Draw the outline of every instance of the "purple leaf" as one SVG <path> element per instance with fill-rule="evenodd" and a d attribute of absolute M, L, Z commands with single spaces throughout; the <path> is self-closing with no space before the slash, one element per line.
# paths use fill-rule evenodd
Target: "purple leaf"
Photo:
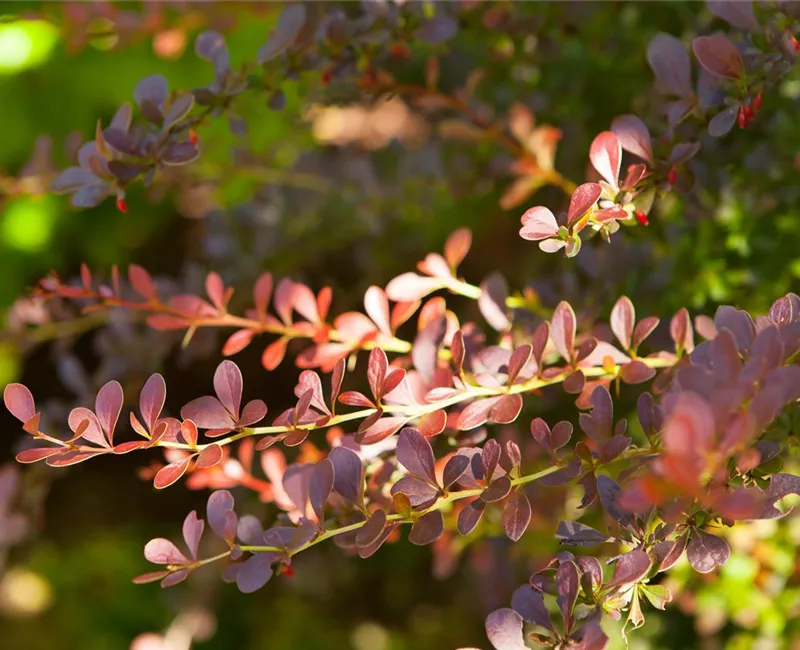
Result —
<path fill-rule="evenodd" d="M 214 532 L 220 537 L 224 539 L 226 534 L 227 518 L 227 513 L 233 511 L 234 504 L 234 500 L 231 494 L 226 490 L 217 490 L 210 495 L 207 504 L 207 521 Z"/>
<path fill-rule="evenodd" d="M 481 494 L 480 498 L 487 503 L 494 502 L 504 499 L 510 492 L 512 487 L 510 479 L 506 476 L 503 476 L 492 482 Z"/>
<path fill-rule="evenodd" d="M 213 467 L 220 463 L 223 458 L 223 452 L 221 447 L 217 444 L 210 444 L 204 448 L 197 457 L 195 463 L 196 469 L 205 469 Z"/>
<path fill-rule="evenodd" d="M 640 549 L 636 549 L 619 557 L 616 562 L 615 567 L 614 574 L 608 586 L 626 586 L 637 582 L 643 578 L 649 571 L 651 564 L 651 560 L 648 554 L 644 551 Z"/>
<path fill-rule="evenodd" d="M 435 461 L 434 453 L 431 446 L 427 439 L 416 430 L 412 428 L 406 428 L 401 431 L 398 437 L 396 452 L 398 462 L 411 474 L 424 479 L 436 486 Z"/>
<path fill-rule="evenodd" d="M 229 360 L 223 360 L 218 366 L 215 372 L 213 380 L 215 392 L 219 400 L 228 412 L 232 415 L 234 420 L 238 420 L 243 388 L 243 383 L 241 371 L 235 363 Z"/>
<path fill-rule="evenodd" d="M 511 602 L 513 610 L 517 612 L 524 620 L 552 631 L 553 627 L 549 612 L 546 607 L 541 593 L 535 590 L 528 585 L 524 585 L 515 590 L 512 596 Z"/>
<path fill-rule="evenodd" d="M 562 540 L 565 543 L 582 546 L 591 546 L 612 541 L 615 539 L 586 525 L 576 522 L 572 522 L 560 521 L 555 535 L 556 539 Z"/>
<path fill-rule="evenodd" d="M 457 522 L 457 529 L 461 535 L 469 535 L 479 523 L 485 508 L 485 502 L 480 499 L 476 499 L 463 508 L 459 514 Z"/>
<path fill-rule="evenodd" d="M 732 79 L 738 79 L 744 72 L 744 62 L 738 49 L 728 38 L 720 33 L 698 37 L 693 40 L 693 51 L 699 62 L 708 72 L 715 76 Z"/>
<path fill-rule="evenodd" d="M 452 18 L 445 15 L 439 14 L 428 20 L 424 21 L 416 31 L 416 38 L 425 43 L 432 45 L 439 45 L 449 40 L 455 36 L 458 31 L 458 23 Z"/>
<path fill-rule="evenodd" d="M 738 28 L 750 31 L 758 31 L 760 27 L 754 13 L 752 1 L 748 0 L 707 0 L 706 5 L 712 13 Z"/>
<path fill-rule="evenodd" d="M 671 35 L 659 32 L 650 42 L 647 49 L 647 56 L 648 62 L 656 77 L 657 85 L 664 92 L 682 97 L 690 97 L 694 94 L 691 81 L 691 64 L 686 48 L 678 39 Z"/>
<path fill-rule="evenodd" d="M 607 476 L 600 474 L 597 478 L 597 484 L 598 494 L 604 508 L 609 515 L 622 526 L 631 527 L 635 526 L 635 520 L 634 516 L 622 508 L 619 503 L 619 499 L 622 491 L 620 487 L 614 480 Z"/>
<path fill-rule="evenodd" d="M 197 517 L 196 511 L 191 511 L 185 519 L 183 525 L 183 538 L 189 550 L 192 559 L 195 560 L 197 559 L 199 545 L 204 529 L 205 522 Z"/>
<path fill-rule="evenodd" d="M 655 376 L 656 371 L 648 366 L 640 360 L 634 360 L 621 366 L 620 376 L 623 381 L 628 384 L 639 384 L 650 380 Z"/>
<path fill-rule="evenodd" d="M 443 485 L 444 489 L 448 489 L 453 484 L 463 475 L 469 465 L 470 462 L 468 457 L 461 455 L 453 455 L 447 462 L 443 470 Z"/>
<path fill-rule="evenodd" d="M 187 164 L 198 158 L 199 154 L 199 150 L 194 143 L 188 141 L 184 142 L 177 142 L 172 144 L 160 153 L 160 162 L 166 165 L 178 166 Z"/>
<path fill-rule="evenodd" d="M 710 121 L 708 125 L 708 133 L 713 137 L 721 137 L 727 134 L 733 127 L 736 122 L 738 111 L 738 106 L 731 106 L 714 116 Z"/>
<path fill-rule="evenodd" d="M 134 90 L 134 96 L 135 100 L 140 107 L 146 102 L 150 102 L 159 108 L 163 106 L 167 99 L 169 93 L 167 80 L 162 74 L 155 74 L 144 78 L 138 82 Z"/>
<path fill-rule="evenodd" d="M 531 241 L 538 241 L 552 237 L 558 236 L 559 227 L 554 215 L 549 209 L 541 206 L 536 206 L 526 211 L 521 217 L 522 227 L 519 233 L 522 238 Z"/>
<path fill-rule="evenodd" d="M 324 512 L 326 504 L 334 485 L 334 467 L 332 462 L 328 457 L 319 462 L 315 467 L 310 479 L 309 488 L 309 500 L 320 524 L 324 521 Z"/>
<path fill-rule="evenodd" d="M 409 533 L 409 541 L 414 544 L 420 546 L 428 545 L 436 541 L 444 533 L 444 525 L 442 513 L 437 510 L 425 514 L 414 523 Z"/>
<path fill-rule="evenodd" d="M 391 492 L 393 496 L 399 493 L 407 496 L 412 507 L 416 509 L 423 509 L 432 505 L 436 500 L 439 494 L 439 490 L 423 480 L 413 476 L 405 476 L 397 481 L 392 485 Z"/>
<path fill-rule="evenodd" d="M 342 496 L 358 506 L 362 505 L 364 482 L 364 473 L 362 461 L 356 453 L 344 447 L 336 447 L 328 454 L 328 459 L 332 462 L 334 470 L 334 482 L 333 489 Z"/>
<path fill-rule="evenodd" d="M 199 428 L 208 429 L 229 429 L 234 427 L 235 423 L 228 412 L 222 404 L 217 398 L 209 396 L 205 396 L 193 400 L 181 408 L 181 416 L 184 420 L 191 419 Z"/>
<path fill-rule="evenodd" d="M 495 650 L 527 650 L 523 635 L 523 618 L 513 609 L 505 608 L 493 612 L 487 617 L 485 625 L 487 637 Z"/>
<path fill-rule="evenodd" d="M 149 541 L 144 548 L 144 557 L 153 564 L 172 565 L 185 565 L 191 563 L 176 546 L 173 542 L 163 538 L 156 538 Z"/>
<path fill-rule="evenodd" d="M 368 547 L 375 543 L 381 536 L 387 524 L 387 515 L 385 510 L 379 508 L 372 513 L 364 525 L 357 531 L 355 539 L 357 547 Z"/>
<path fill-rule="evenodd" d="M 502 520 L 503 528 L 505 533 L 508 538 L 515 542 L 519 540 L 527 528 L 530 522 L 532 513 L 529 499 L 522 488 L 516 490 L 507 503 L 503 511 Z"/>
<path fill-rule="evenodd" d="M 612 121 L 611 129 L 618 137 L 623 150 L 627 151 L 652 164 L 653 160 L 653 156 L 651 138 L 648 128 L 638 116 L 630 114 L 619 116 Z"/>
<path fill-rule="evenodd" d="M 260 521 L 255 516 L 249 515 L 244 515 L 238 520 L 236 537 L 247 545 L 259 545 L 263 543 L 263 536 L 264 532 Z"/>
<path fill-rule="evenodd" d="M 306 8 L 301 4 L 289 4 L 284 8 L 279 17 L 276 26 L 267 43 L 258 52 L 258 62 L 262 64 L 277 57 L 292 45 L 306 22 Z"/>
<path fill-rule="evenodd" d="M 577 187 L 571 196 L 567 220 L 567 225 L 571 225 L 586 213 L 596 202 L 599 198 L 602 192 L 602 187 L 597 183 L 589 182 L 591 183 L 585 183 Z"/>
<path fill-rule="evenodd" d="M 236 583 L 239 590 L 243 593 L 252 593 L 263 587 L 273 575 L 273 571 L 271 563 L 277 559 L 278 554 L 274 553 L 265 552 L 254 554 L 243 563 L 237 574 Z"/>
<path fill-rule="evenodd" d="M 727 542 L 723 539 L 700 530 L 695 530 L 687 549 L 687 558 L 694 569 L 700 573 L 709 573 L 726 563 L 730 556 L 730 548 Z"/>

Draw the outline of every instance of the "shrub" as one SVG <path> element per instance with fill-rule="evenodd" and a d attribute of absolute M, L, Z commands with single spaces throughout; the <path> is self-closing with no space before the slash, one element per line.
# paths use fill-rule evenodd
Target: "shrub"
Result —
<path fill-rule="evenodd" d="M 481 520 L 499 521 L 502 533 L 516 543 L 537 515 L 565 547 L 514 592 L 509 607 L 492 612 L 485 621 L 488 640 L 499 650 L 539 646 L 592 650 L 607 647 L 603 616 L 626 620 L 624 629 L 641 627 L 648 607 L 664 609 L 673 597 L 661 577 L 684 556 L 698 574 L 715 572 L 731 555 L 725 530 L 738 522 L 781 517 L 780 500 L 800 492 L 792 450 L 800 387 L 800 297 L 789 292 L 759 316 L 729 305 L 693 319 L 686 308 L 660 314 L 669 333 L 658 342 L 659 317 L 639 314 L 628 296 L 618 297 L 606 323 L 573 300 L 559 299 L 551 310 L 534 290 L 512 291 L 499 273 L 473 285 L 458 272 L 472 245 L 472 231 L 464 226 L 448 236 L 442 253 L 428 253 L 415 269 L 365 291 L 362 311 L 334 312 L 333 290 L 262 272 L 243 303 L 216 271 L 206 273 L 203 293 L 166 286 L 137 263 L 99 280 L 85 265 L 75 283 L 51 274 L 37 285 L 35 301 L 76 302 L 87 317 L 115 309 L 141 315 L 153 330 L 182 332 L 184 346 L 209 327 L 230 331 L 220 350 L 227 358 L 257 347 L 265 370 L 275 370 L 291 352 L 299 370 L 292 406 L 268 420 L 268 405 L 244 387 L 240 367 L 226 358 L 213 374 L 213 394 L 193 399 L 169 416 L 166 380 L 157 372 L 143 382 L 128 428 L 119 424 L 124 405 L 137 400 L 114 379 L 97 390 L 93 408 L 79 406 L 68 412 L 68 436 L 45 424 L 28 388 L 14 382 L 3 391 L 7 409 L 21 422 L 30 442 L 16 460 L 63 467 L 98 458 L 159 448 L 164 460 L 150 475 L 160 490 L 183 481 L 195 489 L 212 488 L 203 519 L 194 510 L 183 520 L 183 546 L 161 537 L 146 543 L 144 556 L 159 568 L 134 580 L 174 586 L 208 563 L 224 564 L 223 578 L 248 593 L 289 572 L 300 552 L 330 539 L 345 552 L 366 559 L 408 527 L 409 543 L 446 549 L 463 536 L 500 532 Z M 590 140 L 588 182 L 574 182 L 554 166 L 561 129 L 537 123 L 529 105 L 512 101 L 499 120 L 486 115 L 475 93 L 480 80 L 470 76 L 460 88 L 441 88 L 439 60 L 458 33 L 485 30 L 502 42 L 502 30 L 527 15 L 524 8 L 506 4 L 376 5 L 356 10 L 291 4 L 284 8 L 270 37 L 251 62 L 235 67 L 222 34 L 206 30 L 197 37 L 194 51 L 213 65 L 213 80 L 204 88 L 171 92 L 164 75 L 147 76 L 134 89 L 136 109 L 127 103 L 80 148 L 77 165 L 62 171 L 50 186 L 80 208 L 94 207 L 111 196 L 120 212 L 135 212 L 128 192 L 203 158 L 203 127 L 225 116 L 233 133 L 246 133 L 247 124 L 236 111 L 242 96 L 255 95 L 276 111 L 286 102 L 280 79 L 299 76 L 358 90 L 365 103 L 392 95 L 436 116 L 439 136 L 502 149 L 509 181 L 498 200 L 502 209 L 522 211 L 520 236 L 532 254 L 584 255 L 594 234 L 607 242 L 648 226 L 658 204 L 697 192 L 693 165 L 704 156 L 719 155 L 711 138 L 736 138 L 768 111 L 773 90 L 797 57 L 795 4 L 707 3 L 731 30 L 695 36 L 690 47 L 675 36 L 660 32 L 648 43 L 646 57 L 656 82 L 650 114 L 621 114 Z M 535 405 L 558 389 L 575 396 L 573 421 L 529 417 Z M 247 488 L 281 511 L 272 526 L 236 509 L 233 488 Z M 548 494 L 565 484 L 581 486 L 580 512 L 595 525 L 563 519 Z M 425 56 L 424 83 L 407 82 L 389 68 L 420 51 Z M 548 184 L 566 195 L 566 210 L 558 215 L 530 197 Z M 636 395 L 636 423 L 615 415 L 615 397 Z M 133 431 L 124 442 L 114 437 L 117 429 Z M 364 147 L 381 134 L 362 132 Z M 258 451 L 266 481 L 253 466 Z M 312 436 L 318 446 L 301 447 Z"/>

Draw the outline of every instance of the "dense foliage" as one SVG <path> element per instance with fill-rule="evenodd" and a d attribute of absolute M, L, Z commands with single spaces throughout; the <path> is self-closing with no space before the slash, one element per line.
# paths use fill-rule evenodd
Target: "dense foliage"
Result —
<path fill-rule="evenodd" d="M 718 603 L 747 558 L 741 539 L 758 539 L 756 522 L 777 521 L 774 537 L 792 549 L 791 495 L 800 495 L 796 433 L 800 415 L 800 297 L 789 291 L 798 275 L 794 143 L 800 5 L 709 0 L 705 5 L 575 5 L 465 1 L 449 3 L 276 4 L 208 5 L 202 19 L 185 3 L 132 7 L 70 3 L 34 18 L 58 23 L 74 48 L 110 39 L 122 50 L 143 37 L 168 49 L 191 31 L 205 81 L 178 90 L 161 72 L 138 79 L 132 97 L 95 121 L 94 139 L 69 147 L 70 164 L 58 172 L 42 155 L 8 185 L 10 203 L 26 195 L 67 194 L 73 208 L 102 210 L 109 202 L 124 222 L 137 220 L 165 197 L 175 197 L 179 212 L 204 224 L 202 245 L 153 234 L 155 254 L 124 252 L 127 268 L 48 275 L 8 310 L 8 338 L 30 355 L 53 339 L 58 374 L 74 397 L 39 404 L 24 383 L 7 383 L 4 404 L 26 432 L 15 459 L 54 467 L 122 462 L 124 453 L 151 460 L 138 474 L 160 490 L 210 490 L 203 518 L 193 509 L 182 522 L 182 545 L 158 536 L 145 544 L 144 557 L 158 567 L 133 581 L 174 587 L 208 564 L 245 594 L 292 575 L 306 551 L 329 540 L 345 555 L 368 558 L 402 538 L 433 550 L 435 575 L 445 579 L 472 548 L 502 536 L 524 549 L 472 557 L 490 585 L 499 566 L 533 574 L 485 618 L 485 635 L 496 650 L 542 647 L 599 650 L 610 646 L 612 629 L 633 643 L 652 611 L 677 602 L 701 621 L 703 595 L 710 592 L 724 615 L 706 631 L 719 632 L 728 615 L 761 638 L 796 640 L 797 564 L 755 567 L 770 594 L 786 594 L 780 626 Z M 0 474 L 4 547 L 30 537 L 27 519 L 13 509 L 19 472 L 11 465 Z M 213 369 L 213 395 L 187 395 L 173 362 L 179 340 L 182 364 Z M 261 46 L 239 52 L 230 16 L 272 26 Z M 96 343 L 91 355 L 79 350 L 88 336 Z M 300 375 L 285 373 L 292 358 Z"/>

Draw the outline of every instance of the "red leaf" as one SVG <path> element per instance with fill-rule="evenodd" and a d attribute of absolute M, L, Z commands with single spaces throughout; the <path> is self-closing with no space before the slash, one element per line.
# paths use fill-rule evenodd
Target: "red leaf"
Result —
<path fill-rule="evenodd" d="M 339 402 L 351 406 L 375 407 L 375 406 L 371 400 L 361 393 L 356 391 L 348 391 L 343 393 L 339 397 Z"/>
<path fill-rule="evenodd" d="M 597 183 L 584 183 L 576 188 L 571 197 L 568 213 L 567 224 L 571 225 L 583 216 L 592 208 L 602 193 L 602 187 Z"/>
<path fill-rule="evenodd" d="M 362 445 L 370 445 L 381 441 L 389 437 L 398 431 L 408 422 L 408 418 L 404 416 L 390 416 L 381 418 L 361 434 L 356 434 L 357 441 Z"/>
<path fill-rule="evenodd" d="M 318 311 L 316 298 L 310 288 L 305 285 L 298 283 L 294 283 L 292 293 L 292 305 L 295 311 L 313 324 L 320 324 L 321 320 Z"/>
<path fill-rule="evenodd" d="M 281 337 L 266 347 L 262 355 L 261 362 L 263 367 L 269 371 L 274 370 L 281 363 L 285 356 L 288 342 L 287 338 Z"/>
<path fill-rule="evenodd" d="M 456 269 L 466 256 L 470 249 L 472 241 L 472 232 L 467 228 L 460 228 L 451 234 L 446 241 L 444 249 L 444 257 L 451 269 Z"/>
<path fill-rule="evenodd" d="M 519 415 L 523 405 L 523 400 L 520 394 L 512 394 L 501 397 L 497 403 L 492 408 L 490 412 L 490 418 L 494 423 L 508 424 L 514 421 Z"/>
<path fill-rule="evenodd" d="M 412 272 L 408 272 L 396 277 L 390 281 L 386 288 L 386 293 L 389 299 L 396 302 L 414 302 L 445 286 L 441 279 L 430 277 L 423 277 Z"/>
<path fill-rule="evenodd" d="M 479 399 L 467 406 L 460 414 L 458 420 L 458 430 L 469 430 L 477 427 L 485 423 L 489 417 L 489 413 L 502 397 L 490 397 L 483 399 Z"/>
<path fill-rule="evenodd" d="M 132 263 L 128 268 L 128 278 L 131 285 L 136 292 L 149 301 L 157 298 L 157 294 L 155 285 L 149 273 L 142 267 Z"/>
<path fill-rule="evenodd" d="M 284 278 L 279 281 L 275 290 L 273 305 L 282 322 L 287 326 L 292 324 L 293 290 L 294 283 L 289 278 Z"/>
<path fill-rule="evenodd" d="M 590 159 L 593 166 L 603 179 L 616 191 L 618 188 L 622 149 L 620 141 L 616 134 L 611 131 L 604 131 L 596 136 L 591 145 L 590 150 Z"/>
<path fill-rule="evenodd" d="M 171 485 L 181 478 L 186 471 L 192 458 L 188 457 L 180 461 L 167 465 L 159 470 L 156 475 L 154 481 L 154 487 L 158 489 L 162 489 Z"/>
<path fill-rule="evenodd" d="M 311 391 L 311 405 L 328 415 L 332 415 L 325 402 L 322 384 L 318 374 L 310 370 L 304 370 L 299 376 L 297 385 L 295 386 L 294 393 L 298 398 L 309 391 Z"/>
<path fill-rule="evenodd" d="M 218 464 L 223 458 L 223 449 L 217 444 L 211 444 L 203 449 L 197 457 L 195 464 L 197 469 L 205 469 L 210 468 Z"/>
<path fill-rule="evenodd" d="M 22 423 L 29 421 L 36 414 L 34 400 L 32 395 L 28 388 L 21 384 L 17 383 L 11 383 L 6 386 L 4 390 L 4 402 L 10 413 Z"/>
<path fill-rule="evenodd" d="M 225 307 L 225 289 L 223 281 L 219 274 L 215 272 L 211 272 L 206 276 L 205 289 L 207 294 L 212 303 L 219 311 L 223 311 Z"/>
<path fill-rule="evenodd" d="M 23 450 L 16 455 L 16 459 L 18 462 L 26 464 L 36 462 L 63 452 L 63 448 L 59 447 L 47 447 L 45 448 L 34 448 Z"/>
<path fill-rule="evenodd" d="M 253 297 L 257 315 L 260 321 L 265 320 L 273 288 L 273 279 L 271 273 L 267 272 L 261 275 L 254 286 L 253 293 Z"/>
<path fill-rule="evenodd" d="M 631 349 L 637 349 L 642 342 L 653 332 L 660 322 L 657 317 L 646 317 L 636 324 L 632 338 L 631 345 Z"/>
<path fill-rule="evenodd" d="M 649 367 L 641 361 L 634 360 L 630 362 L 622 365 L 620 375 L 623 381 L 628 384 L 637 384 L 645 382 L 653 378 L 656 374 L 655 370 Z"/>
<path fill-rule="evenodd" d="M 381 390 L 387 373 L 388 365 L 388 360 L 385 352 L 380 348 L 373 348 L 370 352 L 368 361 L 367 372 L 367 378 L 374 397 L 376 401 L 380 401 L 382 394 Z"/>
<path fill-rule="evenodd" d="M 198 430 L 196 425 L 192 420 L 188 419 L 181 423 L 180 433 L 186 444 L 193 448 L 197 447 L 198 435 Z"/>
<path fill-rule="evenodd" d="M 235 423 L 228 412 L 218 399 L 210 396 L 205 396 L 196 399 L 183 406 L 180 412 L 183 419 L 191 419 L 199 428 L 208 429 L 229 429 L 234 427 Z"/>
<path fill-rule="evenodd" d="M 422 262 L 417 263 L 417 268 L 424 273 L 431 276 L 441 278 L 447 278 L 452 277 L 451 271 L 445 259 L 440 255 L 436 253 L 429 253 Z"/>
<path fill-rule="evenodd" d="M 496 330 L 502 332 L 507 331 L 511 324 L 506 314 L 506 299 L 508 296 L 508 286 L 504 277 L 498 273 L 493 273 L 482 282 L 480 287 L 481 293 L 478 299 L 478 306 L 482 314 L 491 327 Z"/>
<path fill-rule="evenodd" d="M 250 426 L 262 420 L 266 415 L 268 411 L 267 405 L 260 399 L 248 401 L 242 410 L 241 415 L 237 423 L 240 426 Z"/>
<path fill-rule="evenodd" d="M 427 438 L 433 437 L 440 434 L 445 428 L 447 421 L 447 413 L 443 410 L 437 410 L 423 415 L 419 421 L 418 426 L 420 433 Z"/>
<path fill-rule="evenodd" d="M 222 348 L 222 354 L 225 356 L 231 356 L 245 349 L 251 342 L 255 335 L 255 331 L 251 329 L 240 329 L 229 336 Z"/>

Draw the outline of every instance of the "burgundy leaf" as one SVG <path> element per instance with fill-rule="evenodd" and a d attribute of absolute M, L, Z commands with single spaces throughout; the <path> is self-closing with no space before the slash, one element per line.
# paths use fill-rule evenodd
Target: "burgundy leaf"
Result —
<path fill-rule="evenodd" d="M 709 573 L 726 563 L 730 556 L 730 548 L 727 542 L 723 539 L 700 530 L 695 530 L 687 547 L 687 558 L 694 569 L 700 573 Z"/>
<path fill-rule="evenodd" d="M 559 227 L 555 217 L 549 209 L 541 206 L 536 206 L 526 211 L 521 217 L 522 227 L 519 232 L 520 236 L 524 239 L 531 241 L 538 241 L 557 236 L 559 231 Z"/>
<path fill-rule="evenodd" d="M 631 345 L 631 349 L 637 349 L 641 344 L 655 329 L 659 323 L 659 319 L 656 317 L 646 317 L 637 323 L 634 329 Z"/>
<path fill-rule="evenodd" d="M 336 447 L 329 453 L 328 458 L 332 463 L 334 470 L 334 482 L 333 489 L 343 497 L 357 505 L 362 504 L 364 484 L 364 471 L 362 461 L 356 453 L 344 447 Z"/>
<path fill-rule="evenodd" d="M 532 346 L 528 344 L 519 347 L 514 350 L 509 359 L 507 373 L 508 377 L 507 384 L 510 385 L 514 384 L 521 371 L 523 370 L 530 360 L 532 355 Z"/>
<path fill-rule="evenodd" d="M 315 467 L 310 479 L 309 488 L 309 500 L 319 522 L 323 522 L 325 506 L 332 490 L 334 485 L 334 467 L 332 462 L 328 457 L 319 462 Z"/>
<path fill-rule="evenodd" d="M 420 546 L 431 544 L 437 540 L 444 532 L 444 524 L 442 514 L 439 510 L 427 513 L 415 521 L 409 533 L 409 541 L 414 544 Z"/>
<path fill-rule="evenodd" d="M 447 422 L 447 413 L 443 410 L 438 410 L 422 415 L 417 425 L 421 434 L 427 438 L 433 437 L 439 434 L 445 429 Z"/>
<path fill-rule="evenodd" d="M 460 414 L 458 420 L 458 430 L 468 430 L 473 429 L 485 423 L 489 417 L 489 414 L 492 409 L 503 397 L 488 397 L 490 398 L 479 399 L 467 406 Z"/>
<path fill-rule="evenodd" d="M 380 547 L 397 527 L 397 524 L 390 524 L 385 527 L 383 531 L 377 539 L 372 544 L 358 549 L 358 555 L 363 559 L 370 557 L 379 550 Z"/>
<path fill-rule="evenodd" d="M 459 479 L 464 473 L 469 465 L 469 458 L 463 455 L 454 455 L 446 463 L 443 470 L 443 486 L 446 490 Z"/>
<path fill-rule="evenodd" d="M 523 398 L 518 394 L 503 395 L 496 404 L 491 409 L 489 416 L 493 422 L 503 424 L 508 424 L 514 421 L 520 414 L 523 404 Z"/>
<path fill-rule="evenodd" d="M 706 5 L 711 12 L 738 28 L 750 31 L 758 31 L 760 27 L 754 13 L 752 1 L 748 0 L 707 0 Z"/>
<path fill-rule="evenodd" d="M 439 494 L 439 490 L 428 482 L 414 476 L 405 476 L 394 483 L 390 491 L 392 495 L 402 494 L 406 496 L 411 506 L 415 509 L 423 509 L 433 505 Z"/>
<path fill-rule="evenodd" d="M 385 352 L 380 348 L 373 348 L 370 352 L 368 361 L 367 374 L 369 384 L 375 399 L 379 401 L 382 395 L 382 386 L 388 370 L 388 360 Z"/>
<path fill-rule="evenodd" d="M 375 444 L 397 433 L 408 421 L 408 416 L 389 416 L 387 417 L 382 417 L 373 424 L 357 435 L 357 441 L 362 445 L 368 445 Z"/>
<path fill-rule="evenodd" d="M 512 607 L 524 620 L 534 624 L 553 631 L 553 627 L 549 612 L 544 602 L 542 594 L 528 585 L 523 585 L 514 591 L 511 601 Z"/>
<path fill-rule="evenodd" d="M 268 411 L 267 406 L 262 400 L 258 399 L 249 401 L 242 410 L 241 415 L 237 424 L 240 426 L 250 426 L 262 420 L 266 415 Z"/>
<path fill-rule="evenodd" d="M 426 438 L 413 428 L 404 428 L 399 435 L 396 450 L 397 460 L 409 473 L 424 479 L 436 486 L 435 459 L 432 447 Z"/>
<path fill-rule="evenodd" d="M 492 503 L 504 499 L 510 493 L 512 486 L 510 479 L 506 476 L 503 476 L 492 482 L 481 494 L 479 498 L 488 503 Z"/>
<path fill-rule="evenodd" d="M 689 314 L 685 308 L 681 308 L 673 317 L 670 322 L 670 334 L 676 345 L 676 350 L 691 353 L 694 348 L 694 342 L 693 331 Z"/>
<path fill-rule="evenodd" d="M 560 521 L 555 535 L 556 539 L 562 540 L 565 543 L 581 546 L 591 546 L 615 540 L 615 539 L 586 525 L 576 522 L 572 522 Z"/>
<path fill-rule="evenodd" d="M 602 192 L 602 187 L 597 183 L 584 183 L 576 188 L 571 197 L 568 213 L 567 222 L 570 226 L 586 213 L 596 202 L 599 199 Z"/>
<path fill-rule="evenodd" d="M 471 533 L 479 523 L 485 508 L 485 502 L 480 499 L 476 499 L 467 505 L 459 514 L 457 522 L 457 529 L 461 535 L 467 535 Z"/>
<path fill-rule="evenodd" d="M 513 609 L 505 608 L 494 611 L 487 617 L 485 626 L 487 637 L 495 650 L 528 650 L 523 635 L 523 618 Z"/>
<path fill-rule="evenodd" d="M 579 573 L 577 567 L 573 561 L 566 561 L 561 563 L 556 573 L 557 603 L 562 614 L 564 622 L 565 631 L 568 632 L 572 629 L 573 623 L 573 618 L 572 611 L 577 599 L 580 585 L 579 582 Z"/>
<path fill-rule="evenodd" d="M 63 453 L 63 447 L 45 447 L 43 448 L 32 448 L 24 450 L 18 453 L 15 458 L 19 463 L 27 464 L 40 461 L 45 459 Z"/>
<path fill-rule="evenodd" d="M 527 496 L 522 488 L 516 490 L 507 503 L 503 511 L 502 520 L 503 528 L 505 533 L 508 538 L 515 542 L 519 540 L 527 528 L 530 522 L 532 513 L 531 506 Z"/>
<path fill-rule="evenodd" d="M 387 523 L 387 515 L 385 510 L 379 508 L 372 513 L 364 525 L 357 531 L 355 540 L 358 547 L 368 547 L 375 543 L 383 533 Z"/>
<path fill-rule="evenodd" d="M 647 553 L 640 549 L 636 549 L 619 557 L 616 562 L 615 567 L 614 574 L 608 586 L 626 586 L 637 582 L 646 576 L 649 571 L 651 564 L 651 560 Z"/>
<path fill-rule="evenodd" d="M 184 420 L 191 419 L 199 428 L 208 429 L 229 429 L 234 427 L 235 423 L 228 412 L 223 405 L 217 398 L 209 396 L 205 396 L 196 399 L 183 406 L 180 411 L 181 416 Z"/>
<path fill-rule="evenodd" d="M 180 461 L 169 464 L 159 470 L 154 479 L 154 487 L 158 489 L 162 489 L 171 485 L 181 478 L 186 471 L 192 458 L 188 457 Z"/>
<path fill-rule="evenodd" d="M 198 437 L 198 428 L 192 420 L 184 420 L 180 426 L 180 432 L 184 442 L 194 449 L 197 445 Z"/>
<path fill-rule="evenodd" d="M 630 362 L 621 366 L 620 375 L 623 381 L 628 384 L 637 384 L 645 382 L 655 377 L 656 371 L 637 359 Z"/>
<path fill-rule="evenodd" d="M 616 134 L 611 131 L 604 131 L 596 136 L 593 141 L 590 148 L 590 159 L 593 166 L 600 175 L 613 189 L 617 189 L 620 170 L 622 149 L 620 141 Z"/>
<path fill-rule="evenodd" d="M 716 76 L 733 79 L 739 78 L 744 71 L 744 62 L 738 49 L 728 38 L 720 33 L 698 37 L 693 40 L 693 50 L 699 62 L 707 71 Z"/>
<path fill-rule="evenodd" d="M 489 438 L 486 442 L 481 450 L 481 464 L 483 472 L 483 476 L 489 481 L 494 478 L 495 471 L 498 465 L 502 450 L 497 440 Z"/>

